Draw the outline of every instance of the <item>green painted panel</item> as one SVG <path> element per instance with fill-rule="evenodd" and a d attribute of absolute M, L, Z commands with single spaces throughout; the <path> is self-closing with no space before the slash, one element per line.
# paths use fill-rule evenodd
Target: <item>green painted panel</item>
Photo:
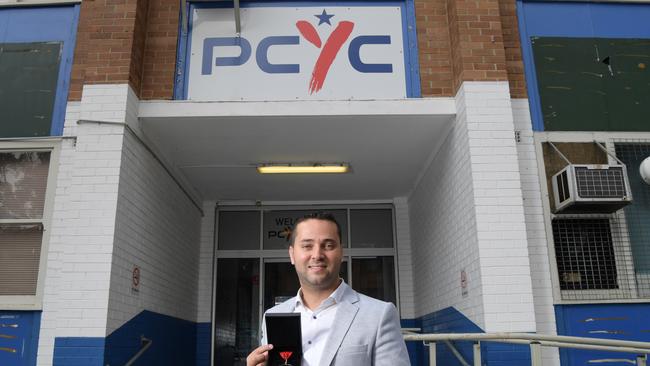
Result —
<path fill-rule="evenodd" d="M 552 131 L 650 131 L 650 40 L 644 39 L 567 38 L 552 37 L 532 37 L 532 44 L 545 130 Z"/>
<path fill-rule="evenodd" d="M 13 137 L 46 136 L 50 135 L 61 53 L 62 43 L 58 42 L 49 42 L 47 43 L 12 43 L 0 44 L 0 110 L 2 114 L 0 118 L 0 137 Z"/>

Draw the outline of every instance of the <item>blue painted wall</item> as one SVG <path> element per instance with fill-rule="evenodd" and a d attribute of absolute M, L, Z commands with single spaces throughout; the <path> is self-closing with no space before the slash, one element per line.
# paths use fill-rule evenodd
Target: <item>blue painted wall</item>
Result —
<path fill-rule="evenodd" d="M 483 330 L 460 312 L 451 307 L 411 320 L 402 320 L 402 327 L 420 327 L 423 333 L 483 333 Z M 530 364 L 530 351 L 527 346 L 513 345 L 483 342 L 481 348 L 482 364 L 486 366 L 521 366 Z M 429 358 L 428 354 L 429 350 L 421 344 L 407 344 L 412 365 L 427 366 Z M 436 349 L 436 356 L 438 364 L 446 366 L 460 366 L 461 364 L 445 344 L 439 343 Z M 453 342 L 456 348 L 467 362 L 471 363 L 473 359 L 472 342 Z"/>
<path fill-rule="evenodd" d="M 36 365 L 36 357 L 41 316 L 41 311 L 0 311 L 0 365 L 25 366 L 31 366 Z"/>
<path fill-rule="evenodd" d="M 104 357 L 105 339 L 102 337 L 60 337 L 55 339 L 53 362 L 53 366 L 103 366 Z"/>
<path fill-rule="evenodd" d="M 428 364 L 428 355 L 429 349 L 421 342 L 406 342 L 407 349 L 410 359 L 411 365 L 419 365 Z M 421 324 L 418 319 L 401 319 L 401 328 L 421 328 Z"/>
<path fill-rule="evenodd" d="M 598 304 L 576 305 L 556 305 L 555 309 L 558 334 L 563 335 L 612 339 L 643 341 L 650 342 L 650 304 Z M 623 359 L 634 360 L 636 355 L 630 354 L 575 350 L 562 350 L 560 353 L 562 366 L 594 365 L 598 363 L 588 362 L 591 360 L 604 359 Z M 618 363 L 606 363 L 613 366 L 630 365 L 628 361 Z"/>
<path fill-rule="evenodd" d="M 106 338 L 105 363 L 111 365 L 124 365 L 133 355 L 137 353 L 141 346 L 140 337 L 143 336 L 153 341 L 151 346 L 134 365 L 194 365 L 196 361 L 196 323 L 148 311 L 143 311 L 124 325 L 112 333 Z"/>
<path fill-rule="evenodd" d="M 54 366 L 121 366 L 141 349 L 141 335 L 154 342 L 134 365 L 149 365 L 164 366 L 193 365 L 197 364 L 197 324 L 192 322 L 148 311 L 143 311 L 107 337 L 60 337 L 55 339 L 54 360 Z M 200 331 L 204 331 L 204 326 L 199 326 Z M 209 358 L 209 348 L 207 352 Z"/>
<path fill-rule="evenodd" d="M 198 323 L 196 326 L 196 366 L 210 366 L 211 346 L 211 323 Z"/>
<path fill-rule="evenodd" d="M 6 8 L 0 10 L 0 43 L 46 42 L 55 41 L 63 42 L 63 48 L 60 63 L 55 102 L 52 119 L 51 136 L 58 136 L 62 134 L 73 59 L 80 4 L 63 6 Z"/>
<path fill-rule="evenodd" d="M 543 126 L 538 89 L 532 50 L 531 37 L 537 36 L 570 37 L 636 38 L 650 38 L 650 5 L 646 4 L 581 3 L 530 1 L 517 0 L 517 8 L 522 54 L 524 62 L 526 79 L 534 131 L 543 131 Z"/>

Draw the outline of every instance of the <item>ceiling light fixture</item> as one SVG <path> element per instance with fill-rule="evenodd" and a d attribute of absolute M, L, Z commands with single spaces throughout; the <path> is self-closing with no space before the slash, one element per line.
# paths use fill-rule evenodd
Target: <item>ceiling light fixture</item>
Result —
<path fill-rule="evenodd" d="M 322 164 L 318 163 L 316 164 L 266 164 L 257 166 L 258 172 L 264 174 L 295 174 L 300 173 L 304 174 L 327 173 L 336 173 L 334 174 L 347 173 L 349 170 L 349 165 L 340 163 L 336 164 Z"/>

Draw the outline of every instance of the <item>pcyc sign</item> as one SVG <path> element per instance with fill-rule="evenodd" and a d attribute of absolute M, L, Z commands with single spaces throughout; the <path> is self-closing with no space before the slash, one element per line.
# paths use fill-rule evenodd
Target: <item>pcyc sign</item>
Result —
<path fill-rule="evenodd" d="M 295 8 L 273 7 L 254 7 L 241 9 L 242 33 L 239 37 L 232 34 L 234 16 L 231 9 L 193 9 L 188 88 L 188 98 L 195 100 L 236 100 L 355 99 L 393 99 L 406 97 L 404 38 L 402 10 L 401 6 L 359 6 L 355 7 L 311 7 Z"/>

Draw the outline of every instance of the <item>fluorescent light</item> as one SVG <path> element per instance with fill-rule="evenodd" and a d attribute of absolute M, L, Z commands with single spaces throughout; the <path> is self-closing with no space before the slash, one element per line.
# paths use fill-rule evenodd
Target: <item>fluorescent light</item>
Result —
<path fill-rule="evenodd" d="M 304 165 L 284 164 L 272 164 L 268 165 L 262 165 L 257 167 L 258 172 L 264 174 L 292 174 L 301 173 L 305 174 L 320 173 L 347 173 L 349 170 L 349 166 L 345 164 L 314 164 L 310 165 L 302 164 Z"/>

